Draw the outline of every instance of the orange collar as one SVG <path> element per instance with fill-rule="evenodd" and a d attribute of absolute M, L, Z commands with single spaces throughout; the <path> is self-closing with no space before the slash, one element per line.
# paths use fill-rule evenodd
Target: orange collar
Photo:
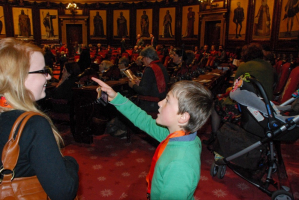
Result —
<path fill-rule="evenodd" d="M 180 137 L 185 135 L 187 134 L 183 131 L 175 131 L 175 132 L 168 135 L 165 140 L 162 141 L 157 148 L 154 155 L 152 159 L 152 161 L 149 173 L 148 174 L 146 177 L 146 181 L 148 182 L 148 188 L 147 193 L 150 193 L 151 189 L 151 185 L 152 179 L 154 172 L 155 166 L 158 160 L 164 151 L 168 143 L 170 138 Z"/>

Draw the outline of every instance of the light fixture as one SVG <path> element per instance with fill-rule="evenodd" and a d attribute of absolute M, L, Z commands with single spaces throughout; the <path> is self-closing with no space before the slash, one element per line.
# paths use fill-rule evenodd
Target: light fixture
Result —
<path fill-rule="evenodd" d="M 65 8 L 71 11 L 70 12 L 74 15 L 76 14 L 76 10 L 79 9 L 79 8 L 76 3 L 68 3 L 67 7 Z"/>

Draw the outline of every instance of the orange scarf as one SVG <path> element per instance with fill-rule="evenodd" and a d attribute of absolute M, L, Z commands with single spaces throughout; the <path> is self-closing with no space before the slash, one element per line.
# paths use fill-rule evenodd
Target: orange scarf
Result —
<path fill-rule="evenodd" d="M 4 96 L 0 96 L 0 106 L 3 107 L 12 108 L 8 103 L 5 97 Z"/>
<path fill-rule="evenodd" d="M 168 143 L 170 138 L 180 137 L 185 135 L 185 132 L 183 131 L 177 131 L 173 133 L 172 133 L 167 136 L 165 140 L 162 141 L 157 148 L 154 155 L 152 159 L 150 170 L 147 176 L 146 175 L 146 180 L 148 184 L 147 194 L 151 192 L 151 187 L 152 179 L 154 172 L 155 166 L 158 160 L 162 154 Z"/>

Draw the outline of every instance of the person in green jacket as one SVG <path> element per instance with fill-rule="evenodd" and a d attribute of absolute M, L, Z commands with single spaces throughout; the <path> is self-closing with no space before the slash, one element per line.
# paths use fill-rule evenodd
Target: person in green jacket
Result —
<path fill-rule="evenodd" d="M 158 103 L 159 107 L 157 119 L 155 120 L 144 111 L 119 93 L 117 93 L 108 85 L 96 78 L 91 78 L 100 85 L 102 91 L 108 92 L 108 101 L 113 105 L 136 126 L 150 135 L 161 143 L 157 148 L 152 161 L 149 173 L 146 178 L 148 185 L 147 194 L 148 192 L 148 199 L 155 200 L 153 199 L 170 200 L 176 199 L 179 200 L 190 200 L 194 199 L 193 195 L 200 179 L 200 164 L 201 166 L 200 156 L 202 149 L 201 142 L 197 135 L 197 130 L 201 128 L 206 122 L 210 115 L 213 103 L 211 93 L 206 89 L 200 83 L 191 81 L 183 81 L 175 83 L 167 94 L 166 98 Z"/>

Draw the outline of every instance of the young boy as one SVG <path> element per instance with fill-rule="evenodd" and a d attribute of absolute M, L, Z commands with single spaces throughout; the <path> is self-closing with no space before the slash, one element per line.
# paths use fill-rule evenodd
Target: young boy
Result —
<path fill-rule="evenodd" d="M 194 199 L 193 195 L 198 184 L 200 176 L 200 156 L 202 148 L 200 140 L 197 136 L 197 131 L 206 121 L 211 113 L 211 109 L 213 104 L 211 94 L 200 83 L 189 81 L 183 81 L 175 83 L 167 95 L 166 98 L 158 103 L 159 107 L 157 119 L 153 119 L 142 110 L 119 93 L 116 93 L 110 86 L 95 78 L 91 78 L 100 85 L 102 90 L 107 92 L 109 101 L 113 105 L 135 125 L 147 133 L 154 138 L 161 142 L 154 155 L 149 173 L 146 178 L 148 185 L 148 194 L 151 200 L 156 199 L 166 200 L 179 199 L 179 200 Z"/>

